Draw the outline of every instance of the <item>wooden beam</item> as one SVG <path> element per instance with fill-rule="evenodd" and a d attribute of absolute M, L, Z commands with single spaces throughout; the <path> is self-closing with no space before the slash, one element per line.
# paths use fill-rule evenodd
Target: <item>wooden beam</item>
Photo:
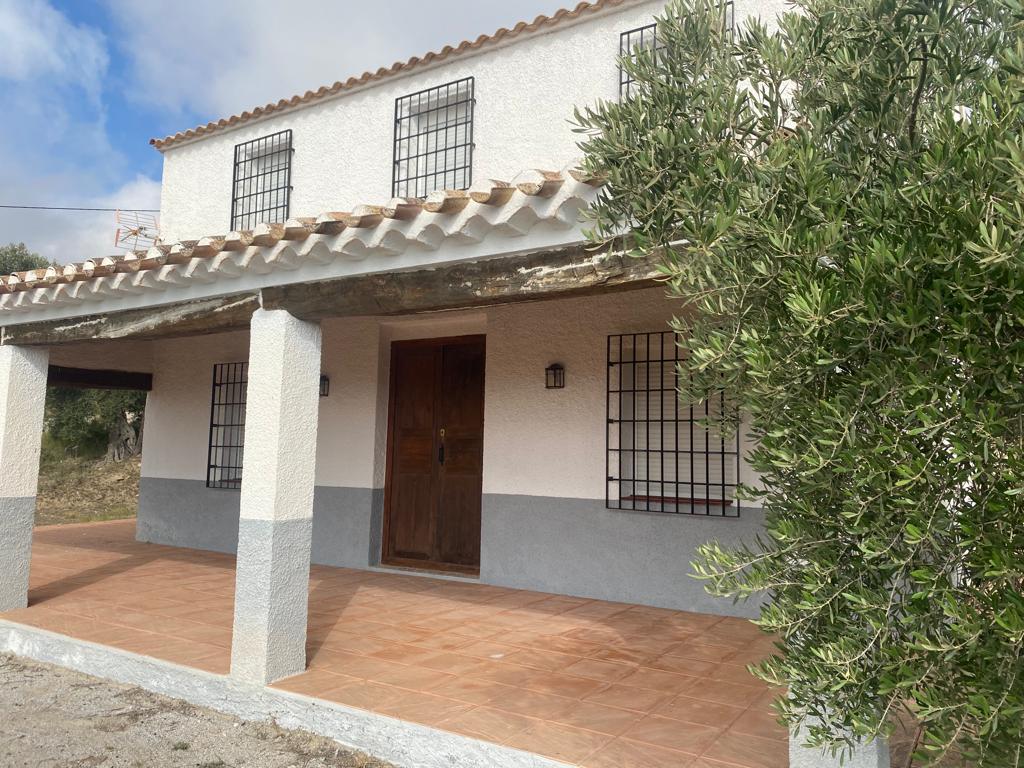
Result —
<path fill-rule="evenodd" d="M 149 373 L 108 370 L 83 369 L 51 365 L 48 369 L 47 385 L 71 388 L 88 388 L 122 390 L 151 391 L 153 375 Z"/>
<path fill-rule="evenodd" d="M 659 257 L 633 258 L 619 251 L 575 245 L 558 249 L 421 268 L 399 272 L 383 272 L 277 286 L 227 296 L 124 311 L 0 327 L 0 344 L 49 346 L 99 340 L 132 339 L 145 340 L 207 334 L 247 328 L 256 308 L 283 309 L 302 319 L 312 321 L 335 317 L 400 315 L 594 294 L 651 287 L 661 278 Z"/>
<path fill-rule="evenodd" d="M 88 341 L 124 339 L 149 339 L 208 334 L 247 328 L 253 312 L 259 305 L 258 292 L 245 293 L 111 313 L 97 314 L 51 321 L 20 324 L 0 328 L 0 343 L 27 346 L 50 346 Z"/>
<path fill-rule="evenodd" d="M 606 248 L 597 250 L 581 246 L 573 246 L 558 250 L 458 263 L 400 272 L 376 273 L 307 283 L 269 287 L 262 290 L 262 306 L 267 309 L 285 309 L 299 318 L 314 321 L 332 317 L 406 314 L 585 295 L 655 286 L 661 275 L 657 258 L 639 259 Z"/>

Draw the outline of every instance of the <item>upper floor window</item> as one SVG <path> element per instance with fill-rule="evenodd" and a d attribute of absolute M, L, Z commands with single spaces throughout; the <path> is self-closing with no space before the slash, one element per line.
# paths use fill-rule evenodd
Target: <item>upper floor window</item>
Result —
<path fill-rule="evenodd" d="M 619 57 L 620 61 L 635 61 L 640 50 L 654 50 L 656 56 L 660 56 L 666 45 L 658 37 L 657 22 L 621 33 Z M 636 82 L 632 75 L 619 65 L 619 91 L 620 101 L 631 97 L 636 89 Z M 724 0 L 722 7 L 723 16 L 722 21 L 728 37 L 733 35 L 735 19 L 734 12 L 734 0 Z"/>
<path fill-rule="evenodd" d="M 470 77 L 397 98 L 395 105 L 395 116 L 392 195 L 396 197 L 423 197 L 438 189 L 466 189 L 472 184 L 473 125 L 474 103 L 474 78 Z"/>
<path fill-rule="evenodd" d="M 612 509 L 722 517 L 739 517 L 740 507 L 736 492 L 740 475 L 740 431 L 727 436 L 710 426 L 730 408 L 724 393 L 719 392 L 698 404 L 683 403 L 680 396 L 681 363 L 686 362 L 676 334 L 670 331 L 613 335 L 608 337 L 607 398 L 607 506 Z"/>
<path fill-rule="evenodd" d="M 234 155 L 233 189 L 230 227 L 232 231 L 250 230 L 260 223 L 280 223 L 288 219 L 291 187 L 292 131 L 289 129 L 236 145 Z"/>

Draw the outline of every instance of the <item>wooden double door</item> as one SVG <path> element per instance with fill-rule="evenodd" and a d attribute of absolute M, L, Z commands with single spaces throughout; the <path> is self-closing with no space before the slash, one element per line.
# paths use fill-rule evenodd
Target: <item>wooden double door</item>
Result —
<path fill-rule="evenodd" d="M 484 398 L 485 336 L 460 337 L 396 342 L 392 343 L 388 446 L 383 555 L 384 563 L 433 569 L 478 572 L 480 563 Z"/>

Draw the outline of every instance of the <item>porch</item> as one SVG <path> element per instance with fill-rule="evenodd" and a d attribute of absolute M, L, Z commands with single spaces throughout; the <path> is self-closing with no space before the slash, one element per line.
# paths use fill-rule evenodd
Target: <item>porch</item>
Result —
<path fill-rule="evenodd" d="M 313 566 L 310 575 L 306 672 L 277 682 L 274 688 L 591 768 L 633 766 L 685 768 L 781 768 L 788 765 L 787 733 L 775 723 L 769 708 L 772 692 L 748 674 L 744 666 L 770 651 L 770 642 L 744 620 L 490 586 L 465 580 L 426 577 L 399 572 Z M 235 579 L 234 556 L 137 542 L 133 520 L 35 529 L 28 608 L 0 614 L 0 619 L 222 675 L 230 668 Z"/>

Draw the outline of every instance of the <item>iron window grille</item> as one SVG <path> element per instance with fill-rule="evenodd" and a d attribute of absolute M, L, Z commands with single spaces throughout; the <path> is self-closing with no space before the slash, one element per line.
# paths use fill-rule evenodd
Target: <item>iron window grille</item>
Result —
<path fill-rule="evenodd" d="M 251 230 L 259 223 L 280 223 L 286 221 L 289 215 L 291 184 L 291 165 L 293 152 L 291 128 L 283 131 L 236 145 L 234 152 L 233 188 L 230 229 L 234 231 Z"/>
<path fill-rule="evenodd" d="M 632 97 L 636 90 L 636 79 L 621 65 L 623 61 L 635 62 L 640 51 L 647 50 L 653 50 L 656 56 L 660 55 L 664 48 L 657 35 L 657 24 L 653 23 L 621 33 L 620 37 L 619 64 L 619 95 L 620 101 L 626 100 Z"/>
<path fill-rule="evenodd" d="M 607 344 L 607 369 L 606 502 L 607 508 L 719 517 L 740 517 L 740 503 L 736 493 L 740 475 L 740 431 L 729 439 L 713 430 L 706 421 L 724 413 L 727 406 L 724 391 L 695 406 L 681 403 L 679 387 L 685 359 L 674 331 L 610 335 Z"/>
<path fill-rule="evenodd" d="M 657 32 L 657 23 L 653 23 L 621 33 L 620 38 L 619 61 L 619 95 L 620 101 L 631 98 L 634 94 L 637 87 L 635 79 L 621 64 L 623 60 L 632 62 L 636 60 L 639 52 L 643 50 L 653 50 L 656 57 L 660 57 L 666 48 L 659 38 Z M 723 23 L 728 35 L 732 38 L 735 28 L 735 13 L 733 0 L 725 0 L 722 5 L 723 13 Z"/>
<path fill-rule="evenodd" d="M 241 485 L 243 457 L 248 362 L 215 364 L 213 371 L 207 478 L 207 488 L 239 489 Z"/>
<path fill-rule="evenodd" d="M 392 196 L 406 198 L 423 197 L 438 189 L 466 189 L 472 184 L 473 120 L 475 101 L 473 76 L 397 98 L 395 104 L 395 113 Z"/>

